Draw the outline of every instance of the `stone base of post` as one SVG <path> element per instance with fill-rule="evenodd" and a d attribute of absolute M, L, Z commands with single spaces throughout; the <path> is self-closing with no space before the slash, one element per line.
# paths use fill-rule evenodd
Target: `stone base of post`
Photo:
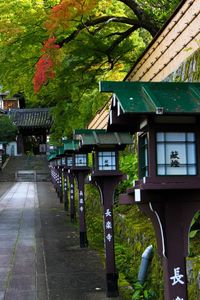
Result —
<path fill-rule="evenodd" d="M 107 297 L 117 297 L 119 296 L 118 285 L 118 274 L 116 273 L 108 273 L 106 274 L 107 288 L 106 293 Z"/>

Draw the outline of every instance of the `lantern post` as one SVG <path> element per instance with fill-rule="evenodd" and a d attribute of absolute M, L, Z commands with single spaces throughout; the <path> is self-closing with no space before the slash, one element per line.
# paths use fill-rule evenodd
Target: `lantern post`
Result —
<path fill-rule="evenodd" d="M 68 189 L 69 191 L 69 200 L 70 204 L 69 206 L 70 220 L 73 224 L 74 223 L 76 218 L 75 199 L 74 179 L 74 175 L 72 171 L 73 164 L 74 160 L 74 153 L 78 148 L 78 141 L 72 140 L 68 140 L 68 139 L 64 141 L 64 148 L 65 160 L 65 164 L 66 164 L 64 172 L 65 172 L 65 176 L 68 177 L 69 181 Z M 68 198 L 66 198 L 65 208 L 66 207 L 68 207 Z M 66 188 L 67 190 L 67 186 L 66 184 Z"/>
<path fill-rule="evenodd" d="M 58 169 L 59 171 L 59 166 L 58 159 L 59 158 L 55 157 L 54 164 L 55 178 L 55 190 L 58 196 L 59 196 L 59 173 Z"/>
<path fill-rule="evenodd" d="M 62 186 L 63 166 L 64 161 L 63 160 L 63 147 L 58 147 L 50 146 L 50 154 L 47 158 L 49 163 L 49 166 L 51 174 L 51 180 L 53 184 L 61 203 L 63 203 L 63 191 Z"/>
<path fill-rule="evenodd" d="M 88 153 L 83 151 L 82 152 L 80 148 L 79 150 L 74 153 L 73 167 L 71 169 L 72 172 L 77 181 L 78 188 L 79 210 L 79 222 L 80 242 L 80 247 L 83 248 L 88 246 L 87 232 L 86 228 L 85 213 L 85 180 L 88 175 L 91 171 L 91 169 L 88 165 Z"/>
<path fill-rule="evenodd" d="M 63 151 L 63 147 L 59 147 L 58 150 L 59 154 L 57 156 L 57 183 L 58 189 L 57 193 L 58 191 L 58 196 L 60 200 L 60 203 L 63 203 L 63 194 L 62 181 L 63 167 L 62 163 Z"/>
<path fill-rule="evenodd" d="M 193 216 L 200 208 L 200 132 L 199 128 L 200 118 L 200 85 L 196 83 L 136 82 L 101 82 L 100 87 L 102 92 L 114 92 L 109 119 L 108 130 L 124 130 L 133 133 L 137 133 L 138 137 L 139 177 L 133 188 L 128 189 L 126 194 L 120 195 L 120 204 L 137 204 L 141 211 L 145 212 L 152 221 L 156 234 L 158 251 L 163 260 L 165 300 L 188 300 L 187 286 L 186 259 L 188 252 L 188 234 Z"/>
<path fill-rule="evenodd" d="M 67 193 L 67 179 L 65 173 L 66 163 L 66 159 L 64 155 L 64 148 L 63 150 L 63 154 L 61 158 L 61 183 L 60 181 L 61 187 L 62 202 L 64 205 L 64 210 L 67 210 L 67 199 L 66 201 L 67 197 L 66 195 Z"/>
<path fill-rule="evenodd" d="M 119 170 L 118 150 L 124 149 L 126 145 L 132 143 L 131 137 L 127 134 L 122 134 L 120 135 L 116 133 L 108 133 L 104 130 L 76 130 L 76 137 L 80 139 L 81 148 L 86 149 L 92 146 L 93 152 L 93 165 L 91 177 L 91 181 L 97 186 L 100 192 L 102 206 L 103 208 L 104 230 L 104 240 L 106 264 L 106 272 L 107 294 L 108 297 L 116 297 L 119 295 L 118 288 L 118 274 L 116 268 L 115 262 L 114 239 L 113 207 L 115 188 L 121 180 L 125 179 L 123 174 Z"/>
<path fill-rule="evenodd" d="M 2 170 L 3 162 L 3 154 L 4 152 L 3 143 L 0 142 L 0 170 Z"/>
<path fill-rule="evenodd" d="M 57 153 L 56 148 L 55 146 L 50 145 L 49 148 L 49 155 L 47 157 L 48 162 L 51 176 L 51 181 L 55 189 L 56 189 L 55 171 L 56 157 Z"/>
<path fill-rule="evenodd" d="M 55 175 L 56 177 L 55 166 L 55 161 L 53 160 L 51 161 L 52 163 L 50 167 L 51 169 L 51 180 L 55 190 L 56 190 L 56 182 Z"/>
<path fill-rule="evenodd" d="M 75 201 L 75 196 L 74 181 L 74 177 L 70 169 L 68 169 L 69 186 L 70 202 L 70 219 L 72 223 L 74 223 L 76 219 Z"/>
<path fill-rule="evenodd" d="M 64 142 L 64 146 L 66 158 L 66 172 L 69 178 L 70 202 L 70 213 L 71 221 L 74 222 L 75 216 L 74 192 L 74 178 L 76 178 L 78 187 L 78 193 L 79 203 L 78 207 L 79 215 L 79 221 L 80 243 L 81 248 L 89 246 L 88 245 L 85 217 L 85 199 L 84 194 L 85 196 L 84 190 L 85 178 L 88 174 L 90 172 L 90 168 L 88 166 L 88 157 L 87 153 L 80 151 L 79 146 L 79 140 L 67 140 Z"/>
<path fill-rule="evenodd" d="M 70 168 L 72 165 L 72 155 L 70 154 L 66 154 L 65 152 L 65 164 L 63 172 L 64 187 L 63 196 L 64 200 L 63 198 L 64 204 L 64 210 L 67 211 L 69 210 L 69 202 L 68 193 L 69 189 L 68 176 L 68 172 Z"/>
<path fill-rule="evenodd" d="M 62 180 L 63 186 L 63 196 L 64 210 L 67 211 L 68 211 L 69 207 L 68 190 L 68 170 L 71 166 L 71 164 L 69 162 L 68 156 L 72 157 L 71 156 L 71 154 L 66 154 L 65 144 L 67 140 L 66 138 L 62 138 L 63 148 L 62 166 L 63 166 L 62 170 L 62 174 L 63 182 Z"/>
<path fill-rule="evenodd" d="M 50 171 L 50 176 L 52 184 L 54 185 L 54 166 L 53 155 L 51 154 L 49 154 L 47 158 L 48 162 L 48 166 Z"/>
<path fill-rule="evenodd" d="M 70 208 L 70 217 L 72 222 L 74 222 L 74 218 L 75 212 L 74 213 L 75 208 L 74 201 L 74 179 L 71 173 L 71 169 L 73 165 L 73 156 L 72 152 L 70 152 L 68 153 L 66 149 L 65 152 L 65 162 L 66 160 L 64 171 L 64 206 L 66 211 L 68 211 Z M 70 204 L 69 206 L 68 192 L 69 190 L 70 196 Z"/>

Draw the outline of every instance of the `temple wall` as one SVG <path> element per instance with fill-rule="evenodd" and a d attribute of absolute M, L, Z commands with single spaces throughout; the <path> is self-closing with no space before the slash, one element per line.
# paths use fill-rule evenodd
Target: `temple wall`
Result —
<path fill-rule="evenodd" d="M 188 58 L 182 63 L 180 65 L 177 69 L 167 76 L 163 81 L 168 82 L 200 82 L 200 49 Z"/>

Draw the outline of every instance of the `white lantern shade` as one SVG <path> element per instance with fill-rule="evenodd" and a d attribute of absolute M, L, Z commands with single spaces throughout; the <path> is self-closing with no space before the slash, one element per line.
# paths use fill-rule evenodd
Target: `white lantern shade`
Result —
<path fill-rule="evenodd" d="M 102 151 L 98 152 L 98 169 L 101 170 L 115 170 L 117 169 L 116 152 L 114 151 Z"/>
<path fill-rule="evenodd" d="M 75 154 L 75 166 L 82 167 L 87 166 L 87 154 Z"/>
<path fill-rule="evenodd" d="M 66 159 L 66 165 L 69 167 L 73 166 L 73 157 L 71 156 L 67 156 Z"/>
<path fill-rule="evenodd" d="M 196 151 L 196 147 L 195 134 L 191 132 L 186 133 L 184 132 L 158 132 L 156 136 L 157 150 L 157 175 L 197 175 Z"/>

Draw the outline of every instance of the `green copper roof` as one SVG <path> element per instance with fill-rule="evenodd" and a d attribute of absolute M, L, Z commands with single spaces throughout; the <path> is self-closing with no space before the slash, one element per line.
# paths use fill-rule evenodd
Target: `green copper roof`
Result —
<path fill-rule="evenodd" d="M 175 82 L 171 83 L 167 82 L 119 82 L 106 81 L 100 82 L 100 92 L 111 92 L 115 94 L 117 100 L 119 101 L 120 107 L 123 113 L 159 113 L 168 114 L 173 113 L 177 114 L 184 113 L 200 113 L 200 83 L 179 83 Z"/>
<path fill-rule="evenodd" d="M 68 153 L 76 151 L 79 149 L 79 141 L 77 140 L 63 140 L 64 150 L 65 154 L 67 152 L 70 152 Z"/>
<path fill-rule="evenodd" d="M 57 148 L 50 151 L 50 155 L 48 157 L 48 161 L 58 158 L 62 157 L 63 156 L 68 153 L 71 153 L 78 150 L 79 148 L 79 141 L 77 140 L 70 140 L 66 139 L 68 140 L 63 140 L 62 139 L 63 145 L 55 147 Z"/>
<path fill-rule="evenodd" d="M 50 161 L 56 159 L 56 157 L 58 153 L 57 149 L 53 149 L 55 150 L 51 150 L 50 153 L 47 158 L 49 162 Z"/>
<path fill-rule="evenodd" d="M 105 130 L 100 129 L 100 130 L 85 129 L 83 130 L 74 130 L 74 138 L 78 139 L 81 143 L 81 147 L 85 148 L 83 147 L 91 148 L 95 146 L 100 146 L 106 147 L 115 146 L 122 147 L 128 144 L 132 144 L 132 136 L 128 133 L 108 132 Z"/>
<path fill-rule="evenodd" d="M 49 156 L 48 154 L 47 160 L 50 161 L 56 158 L 56 154 L 50 154 Z"/>
<path fill-rule="evenodd" d="M 58 146 L 57 149 L 57 156 L 62 156 L 64 153 L 64 145 L 60 146 Z"/>
<path fill-rule="evenodd" d="M 56 157 L 58 153 L 57 147 L 53 146 L 55 147 L 52 149 L 50 149 L 49 154 L 47 157 L 48 161 L 50 161 L 56 158 Z"/>

